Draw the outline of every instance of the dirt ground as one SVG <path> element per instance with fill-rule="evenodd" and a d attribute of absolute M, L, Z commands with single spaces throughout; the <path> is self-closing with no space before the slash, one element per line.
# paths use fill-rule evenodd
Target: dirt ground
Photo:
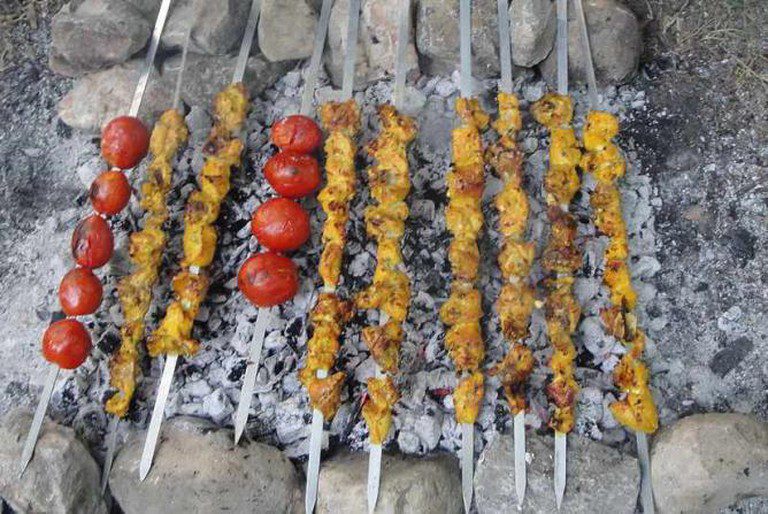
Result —
<path fill-rule="evenodd" d="M 668 392 L 661 417 L 668 419 L 703 410 L 752 412 L 768 420 L 768 323 L 762 314 L 768 310 L 768 259 L 764 252 L 767 242 L 768 100 L 768 7 L 764 0 L 626 0 L 642 22 L 645 46 L 641 69 L 632 86 L 646 91 L 648 108 L 626 128 L 661 200 L 656 216 L 661 270 L 656 279 L 659 292 L 653 315 L 666 321 L 653 335 L 656 342 L 650 349 L 656 388 Z M 71 81 L 54 76 L 47 68 L 50 17 L 62 2 L 56 0 L 0 0 L 0 234 L 0 315 L 18 300 L 13 285 L 37 272 L 29 267 L 29 244 L 23 244 L 28 233 L 55 213 L 82 206 L 86 194 L 76 171 L 80 157 L 67 150 L 81 146 L 89 137 L 71 131 L 56 118 L 55 103 L 71 86 Z M 67 253 L 64 239 L 38 250 L 42 259 L 56 252 Z M 36 291 L 23 301 L 44 305 Z M 0 395 L 13 394 L 12 385 L 0 384 Z M 47 315 L 41 307 L 41 320 Z"/>

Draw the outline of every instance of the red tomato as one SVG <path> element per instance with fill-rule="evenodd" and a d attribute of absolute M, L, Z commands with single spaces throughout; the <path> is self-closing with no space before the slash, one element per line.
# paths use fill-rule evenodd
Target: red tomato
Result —
<path fill-rule="evenodd" d="M 282 150 L 290 150 L 302 153 L 310 153 L 316 150 L 320 145 L 322 138 L 322 133 L 316 122 L 307 116 L 299 115 L 291 115 L 277 122 L 272 126 L 271 135 L 272 143 Z"/>
<path fill-rule="evenodd" d="M 133 168 L 140 162 L 147 153 L 149 146 L 150 136 L 149 132 L 138 118 L 129 116 L 120 116 L 110 121 L 102 130 L 101 151 L 103 157 L 110 166 L 125 169 Z"/>
<path fill-rule="evenodd" d="M 92 343 L 90 335 L 82 323 L 73 319 L 64 319 L 52 323 L 45 332 L 42 345 L 44 358 L 64 369 L 74 369 L 84 362 L 90 351 Z"/>
<path fill-rule="evenodd" d="M 248 300 L 258 307 L 268 307 L 280 304 L 292 298 L 298 290 L 298 269 L 291 259 L 271 252 L 264 252 L 249 257 L 242 266 L 238 274 L 238 287 Z"/>
<path fill-rule="evenodd" d="M 108 223 L 99 215 L 94 214 L 79 222 L 73 233 L 71 244 L 72 253 L 76 262 L 82 266 L 88 268 L 99 268 L 108 262 L 112 255 L 114 243 L 112 233 Z"/>
<path fill-rule="evenodd" d="M 100 304 L 102 299 L 103 289 L 100 281 L 90 269 L 84 268 L 76 268 L 69 271 L 63 278 L 59 287 L 58 295 L 62 310 L 68 316 L 88 315 L 96 311 Z"/>
<path fill-rule="evenodd" d="M 266 179 L 279 195 L 289 198 L 303 198 L 317 189 L 321 181 L 320 171 L 318 162 L 313 156 L 292 151 L 283 151 L 271 157 L 267 162 L 264 169 Z"/>
<path fill-rule="evenodd" d="M 252 216 L 251 225 L 252 232 L 258 239 L 260 243 L 275 252 L 285 252 L 298 249 L 309 238 L 310 232 L 309 216 L 299 204 L 292 200 L 284 198 L 272 198 L 259 206 Z"/>
<path fill-rule="evenodd" d="M 114 215 L 120 212 L 128 203 L 130 199 L 131 191 L 130 185 L 123 171 L 110 170 L 102 173 L 92 182 L 90 190 L 90 197 L 93 208 L 98 212 L 107 215 Z"/>

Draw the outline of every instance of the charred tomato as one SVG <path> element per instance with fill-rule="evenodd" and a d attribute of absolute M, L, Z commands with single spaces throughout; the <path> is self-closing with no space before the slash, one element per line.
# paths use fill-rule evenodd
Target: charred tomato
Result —
<path fill-rule="evenodd" d="M 75 260 L 79 265 L 88 268 L 99 268 L 108 262 L 112 255 L 114 243 L 112 233 L 108 223 L 99 215 L 94 214 L 79 222 L 73 233 L 71 244 L 72 253 Z"/>
<path fill-rule="evenodd" d="M 88 315 L 96 311 L 100 304 L 102 299 L 103 289 L 100 281 L 90 269 L 84 268 L 76 268 L 69 271 L 63 278 L 59 286 L 58 295 L 62 310 L 66 315 L 71 316 Z"/>
<path fill-rule="evenodd" d="M 292 298 L 298 290 L 298 269 L 291 259 L 271 252 L 265 252 L 250 256 L 242 266 L 238 274 L 238 287 L 248 300 L 258 307 L 268 307 L 280 304 Z"/>
<path fill-rule="evenodd" d="M 42 348 L 44 358 L 64 369 L 75 369 L 84 362 L 88 355 L 92 346 L 90 335 L 82 323 L 73 319 L 65 319 L 54 322 L 50 325 L 44 334 Z"/>
<path fill-rule="evenodd" d="M 312 119 L 306 116 L 300 115 L 291 115 L 280 120 L 273 125 L 271 131 L 271 137 L 272 143 L 282 150 L 289 150 L 301 153 L 310 153 L 315 151 L 320 145 L 322 138 L 322 132 L 316 122 Z"/>
<path fill-rule="evenodd" d="M 122 169 L 127 169 L 135 167 L 147 153 L 149 146 L 150 136 L 149 132 L 144 125 L 138 118 L 130 116 L 120 116 L 110 121 L 102 130 L 101 149 L 102 156 L 110 166 Z"/>
<path fill-rule="evenodd" d="M 120 212 L 128 203 L 130 199 L 131 191 L 130 185 L 126 177 L 124 172 L 116 170 L 111 170 L 101 173 L 92 183 L 90 189 L 90 198 L 94 210 L 102 214 L 109 215 L 114 215 Z"/>
<path fill-rule="evenodd" d="M 309 216 L 303 208 L 295 201 L 285 198 L 271 198 L 258 207 L 252 216 L 251 225 L 252 232 L 258 239 L 260 243 L 269 249 L 276 252 L 284 252 L 296 250 L 309 238 L 310 230 Z"/>
<path fill-rule="evenodd" d="M 279 195 L 293 199 L 305 197 L 310 194 L 319 187 L 321 180 L 320 170 L 318 162 L 313 156 L 292 151 L 286 150 L 273 155 L 267 162 L 264 169 L 266 179 Z"/>

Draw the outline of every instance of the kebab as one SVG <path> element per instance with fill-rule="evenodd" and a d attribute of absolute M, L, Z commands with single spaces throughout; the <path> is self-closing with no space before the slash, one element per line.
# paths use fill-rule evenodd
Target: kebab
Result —
<path fill-rule="evenodd" d="M 546 281 L 547 295 L 545 310 L 547 334 L 554 351 L 549 363 L 553 376 L 547 387 L 547 393 L 554 411 L 548 425 L 555 431 L 555 466 L 554 483 L 557 507 L 560 508 L 565 488 L 566 470 L 566 436 L 574 427 L 574 405 L 579 388 L 574 375 L 576 351 L 572 338 L 580 318 L 581 310 L 572 290 L 576 272 L 581 266 L 582 257 L 575 241 L 577 228 L 575 217 L 568 212 L 569 204 L 581 185 L 577 169 L 581 156 L 572 125 L 573 111 L 571 99 L 568 94 L 567 0 L 557 0 L 558 28 L 557 54 L 558 62 L 558 92 L 547 94 L 534 104 L 532 111 L 534 118 L 548 129 L 550 134 L 549 166 L 544 179 L 548 218 L 551 224 L 549 237 L 542 259 L 542 268 L 549 275 Z"/>
<path fill-rule="evenodd" d="M 480 258 L 477 241 L 483 224 L 482 202 L 485 163 L 481 132 L 487 128 L 490 118 L 481 108 L 477 99 L 472 97 L 470 9 L 470 0 L 461 0 L 460 7 L 461 94 L 456 102 L 455 107 L 460 125 L 452 131 L 452 153 L 453 165 L 446 177 L 448 203 L 445 213 L 447 227 L 452 236 L 448 254 L 453 276 L 450 295 L 440 310 L 440 319 L 448 328 L 445 335 L 445 345 L 460 377 L 453 394 L 456 421 L 461 425 L 462 437 L 461 459 L 462 477 L 462 493 L 465 512 L 469 512 L 473 495 L 474 424 L 479 413 L 484 391 L 484 376 L 480 369 L 485 353 L 480 321 L 482 317 L 481 294 L 476 285 Z"/>
<path fill-rule="evenodd" d="M 318 161 L 313 155 L 322 141 L 322 133 L 316 122 L 309 117 L 313 104 L 313 96 L 328 27 L 332 1 L 324 0 L 315 34 L 314 47 L 304 85 L 300 114 L 287 116 L 274 124 L 271 131 L 271 141 L 280 150 L 267 161 L 264 170 L 265 179 L 282 198 L 269 199 L 254 212 L 251 223 L 252 231 L 262 245 L 271 250 L 250 257 L 242 266 L 238 275 L 238 285 L 243 294 L 259 309 L 249 349 L 249 359 L 244 376 L 239 402 L 234 417 L 234 436 L 236 444 L 244 431 L 253 394 L 266 326 L 268 309 L 293 297 L 298 289 L 298 271 L 291 260 L 279 254 L 297 249 L 309 238 L 309 216 L 295 200 L 308 196 L 318 188 L 321 180 Z"/>
<path fill-rule="evenodd" d="M 101 154 L 109 167 L 92 182 L 89 192 L 93 212 L 79 222 L 73 233 L 71 249 L 75 265 L 62 279 L 58 292 L 59 301 L 65 318 L 52 322 L 43 335 L 42 348 L 43 357 L 51 364 L 21 455 L 19 477 L 23 474 L 33 455 L 38 437 L 55 384 L 61 369 L 69 370 L 77 368 L 85 361 L 92 347 L 91 337 L 85 325 L 77 318 L 93 314 L 101 304 L 103 289 L 100 281 L 93 271 L 108 263 L 114 251 L 114 239 L 108 219 L 122 211 L 130 201 L 131 187 L 124 173 L 139 164 L 149 149 L 150 135 L 143 123 L 137 118 L 170 5 L 170 0 L 163 0 L 156 19 L 149 47 L 128 114 L 116 117 L 105 125 L 101 134 Z"/>
<path fill-rule="evenodd" d="M 189 357 L 197 353 L 201 344 L 191 337 L 195 318 L 208 290 L 210 279 L 206 269 L 212 264 L 218 236 L 214 224 L 218 217 L 221 204 L 229 192 L 231 171 L 241 165 L 241 157 L 245 145 L 240 136 L 249 107 L 248 95 L 242 80 L 258 18 L 260 1 L 253 0 L 248 21 L 235 68 L 232 83 L 215 96 L 213 104 L 214 124 L 203 148 L 206 158 L 198 179 L 198 188 L 189 195 L 184 216 L 183 251 L 184 256 L 180 264 L 181 268 L 172 281 L 173 298 L 157 328 L 147 341 L 147 351 L 152 358 L 164 354 L 166 359 L 140 463 L 140 480 L 145 479 L 151 467 L 165 405 L 179 356 Z"/>
<path fill-rule="evenodd" d="M 305 512 L 309 514 L 313 511 L 316 501 L 324 421 L 332 419 L 340 405 L 342 388 L 346 375 L 340 371 L 329 374 L 338 358 L 340 339 L 344 326 L 352 314 L 352 303 L 338 296 L 336 289 L 340 281 L 343 253 L 346 240 L 346 228 L 349 218 L 350 203 L 354 196 L 356 187 L 355 159 L 356 149 L 356 138 L 360 130 L 360 109 L 352 98 L 361 0 L 350 0 L 347 27 L 347 52 L 344 59 L 341 99 L 323 104 L 320 108 L 321 124 L 327 135 L 324 146 L 325 155 L 326 184 L 317 197 L 326 216 L 322 234 L 323 247 L 319 265 L 319 273 L 323 282 L 323 288 L 310 315 L 313 332 L 307 343 L 307 356 L 305 364 L 299 373 L 300 380 L 307 390 L 313 411 L 305 501 Z"/>
<path fill-rule="evenodd" d="M 168 236 L 163 227 L 168 217 L 167 196 L 171 189 L 174 160 L 181 147 L 186 144 L 189 133 L 183 114 L 179 107 L 179 97 L 193 24 L 189 26 L 185 41 L 171 109 L 166 110 L 155 125 L 150 138 L 149 149 L 153 156 L 140 189 L 141 193 L 140 207 L 146 212 L 143 228 L 130 236 L 129 255 L 134 271 L 119 281 L 117 289 L 124 320 L 120 330 L 121 343 L 110 360 L 110 385 L 115 391 L 105 403 L 105 411 L 112 416 L 107 431 L 107 450 L 102 473 L 102 495 L 106 489 L 116 447 L 118 422 L 127 415 L 135 391 L 140 369 L 140 345 L 144 339 L 146 330 L 145 319 L 153 298 L 153 289 L 157 281 Z"/>
<path fill-rule="evenodd" d="M 365 148 L 374 164 L 367 169 L 369 187 L 374 204 L 365 209 L 366 232 L 377 243 L 377 262 L 372 284 L 358 295 L 355 302 L 358 309 L 374 309 L 379 311 L 379 325 L 364 327 L 362 337 L 376 364 L 376 376 L 368 379 L 362 409 L 362 414 L 368 427 L 370 446 L 367 497 L 369 514 L 374 511 L 377 502 L 380 480 L 382 445 L 391 428 L 393 407 L 400 398 L 392 377 L 398 370 L 400 348 L 404 337 L 402 325 L 406 318 L 410 301 L 410 281 L 406 272 L 401 251 L 402 240 L 409 211 L 405 200 L 411 188 L 408 166 L 408 146 L 416 136 L 415 120 L 397 111 L 403 105 L 406 74 L 405 53 L 408 37 L 408 23 L 410 15 L 410 0 L 402 0 L 399 6 L 397 53 L 393 99 L 395 105 L 381 105 L 378 110 L 381 127 L 378 137 Z"/>
<path fill-rule="evenodd" d="M 585 152 L 580 164 L 582 170 L 594 178 L 596 185 L 590 196 L 593 222 L 598 231 L 608 237 L 609 242 L 604 252 L 605 268 L 603 282 L 610 292 L 610 305 L 600 312 L 606 332 L 623 343 L 629 349 L 613 371 L 614 382 L 621 393 L 621 398 L 610 405 L 611 413 L 620 424 L 635 433 L 641 470 L 641 501 L 644 513 L 654 512 L 654 507 L 647 439 L 647 435 L 658 430 L 658 414 L 649 386 L 649 371 L 641 359 L 645 346 L 645 335 L 638 326 L 634 312 L 638 298 L 632 286 L 628 261 L 629 253 L 627 230 L 622 214 L 621 197 L 617 182 L 626 172 L 626 163 L 619 148 L 612 140 L 619 134 L 619 121 L 613 114 L 599 109 L 599 101 L 587 26 L 581 1 L 575 3 L 584 52 L 587 57 L 587 71 L 590 107 L 583 133 L 582 142 Z"/>
<path fill-rule="evenodd" d="M 501 74 L 500 90 L 497 96 L 498 108 L 498 117 L 492 125 L 499 137 L 498 142 L 490 146 L 487 152 L 487 160 L 503 184 L 494 202 L 499 215 L 498 229 L 502 237 L 502 248 L 498 258 L 503 283 L 496 305 L 502 332 L 511 346 L 503 360 L 491 369 L 490 374 L 499 376 L 510 411 L 514 418 L 515 479 L 518 507 L 523 505 L 526 486 L 525 437 L 526 384 L 534 366 L 533 352 L 523 343 L 528 334 L 531 314 L 534 308 L 535 296 L 529 277 L 534 257 L 535 247 L 533 242 L 525 239 L 529 210 L 528 198 L 522 186 L 523 153 L 517 146 L 517 135 L 523 124 L 517 97 L 512 92 L 512 86 L 508 6 L 506 0 L 498 0 L 498 14 L 500 38 Z"/>

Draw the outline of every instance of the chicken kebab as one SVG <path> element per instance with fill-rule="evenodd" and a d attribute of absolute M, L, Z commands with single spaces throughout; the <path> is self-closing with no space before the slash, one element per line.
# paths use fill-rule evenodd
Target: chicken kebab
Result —
<path fill-rule="evenodd" d="M 498 136 L 497 142 L 491 145 L 486 152 L 486 159 L 502 183 L 502 187 L 495 199 L 495 205 L 499 218 L 497 230 L 501 233 L 502 244 L 498 259 L 503 282 L 496 304 L 496 309 L 503 336 L 511 345 L 504 359 L 490 370 L 490 374 L 499 377 L 510 411 L 514 417 L 515 479 L 518 507 L 523 505 L 526 486 L 525 437 L 526 385 L 535 363 L 531 349 L 523 342 L 528 335 L 531 316 L 535 305 L 535 293 L 529 277 L 535 254 L 535 244 L 525 239 L 529 214 L 529 201 L 523 186 L 523 153 L 517 145 L 517 136 L 522 127 L 522 118 L 517 97 L 512 91 L 512 82 L 508 6 L 507 0 L 498 0 L 498 13 L 500 40 L 501 80 L 497 97 L 498 115 L 492 126 Z"/>
<path fill-rule="evenodd" d="M 80 221 L 73 232 L 71 247 L 75 267 L 64 276 L 58 289 L 58 298 L 65 318 L 52 322 L 43 335 L 42 354 L 51 365 L 44 386 L 22 453 L 19 473 L 23 474 L 32 457 L 52 392 L 61 369 L 70 370 L 77 368 L 86 360 L 92 347 L 92 340 L 84 323 L 78 318 L 96 313 L 102 301 L 103 286 L 93 270 L 103 267 L 110 261 L 114 250 L 114 237 L 108 220 L 122 211 L 130 201 L 131 187 L 125 172 L 136 167 L 148 153 L 151 136 L 138 115 L 170 5 L 170 0 L 163 0 L 159 9 L 149 47 L 128 114 L 116 117 L 105 125 L 101 134 L 101 154 L 109 168 L 101 173 L 91 184 L 89 195 L 93 212 Z"/>
<path fill-rule="evenodd" d="M 560 508 L 565 488 L 566 466 L 566 436 L 574 428 L 575 402 L 579 387 L 575 378 L 575 360 L 577 352 L 573 339 L 581 314 L 581 308 L 573 293 L 575 275 L 582 263 L 582 256 L 576 243 L 577 227 L 576 219 L 569 211 L 569 205 L 580 187 L 580 178 L 577 170 L 581 157 L 573 126 L 573 108 L 571 98 L 568 94 L 567 31 L 567 1 L 558 0 L 557 8 L 558 20 L 558 92 L 546 94 L 532 106 L 533 117 L 548 129 L 550 134 L 549 165 L 544 178 L 548 219 L 550 223 L 550 233 L 542 258 L 542 269 L 547 275 L 545 282 L 546 293 L 545 314 L 547 335 L 553 351 L 549 364 L 553 375 L 546 389 L 553 410 L 549 425 L 555 432 L 555 468 L 554 483 L 557 507 Z"/>
<path fill-rule="evenodd" d="M 356 140 L 361 128 L 360 109 L 352 98 L 361 0 L 351 0 L 347 25 L 347 50 L 344 61 L 341 97 L 339 101 L 327 102 L 320 107 L 320 122 L 326 133 L 324 146 L 326 183 L 317 197 L 326 216 L 322 233 L 322 251 L 319 266 L 323 287 L 309 316 L 313 332 L 307 343 L 307 355 L 304 367 L 299 372 L 300 380 L 307 390 L 313 411 L 305 502 L 305 513 L 313 512 L 316 501 L 324 421 L 332 420 L 339 406 L 346 373 L 339 371 L 331 373 L 340 352 L 340 339 L 345 325 L 352 316 L 353 304 L 338 294 L 337 289 L 341 279 L 342 260 L 347 237 L 347 226 L 350 216 L 350 204 L 356 192 Z"/>
<path fill-rule="evenodd" d="M 449 297 L 440 309 L 440 318 L 447 328 L 444 342 L 459 378 L 453 397 L 456 421 L 460 424 L 462 432 L 461 465 L 462 471 L 462 492 L 465 511 L 469 513 L 473 495 L 474 425 L 479 413 L 484 392 L 484 378 L 481 368 L 485 355 L 481 323 L 483 315 L 481 294 L 477 286 L 480 257 L 478 241 L 484 221 L 482 206 L 485 167 L 484 150 L 481 134 L 488 126 L 490 119 L 472 95 L 470 28 L 471 5 L 469 0 L 462 0 L 460 4 L 461 60 L 461 97 L 454 103 L 459 124 L 452 132 L 452 167 L 446 176 L 448 202 L 445 212 L 446 226 L 452 237 L 448 252 L 453 277 Z"/>
<path fill-rule="evenodd" d="M 259 243 L 269 250 L 249 257 L 242 266 L 238 275 L 238 286 L 246 298 L 259 308 L 249 349 L 249 356 L 237 409 L 234 416 L 234 437 L 237 444 L 244 431 L 252 399 L 266 329 L 268 309 L 292 298 L 299 288 L 298 270 L 292 260 L 283 254 L 297 250 L 310 236 L 310 221 L 308 213 L 295 201 L 315 193 L 321 182 L 320 166 L 314 155 L 322 142 L 322 130 L 310 116 L 313 106 L 313 98 L 331 12 L 332 0 L 324 0 L 315 32 L 313 51 L 305 77 L 299 114 L 286 116 L 273 124 L 270 135 L 271 141 L 280 151 L 271 156 L 264 167 L 264 175 L 270 185 L 281 197 L 271 199 L 261 204 L 253 214 L 251 228 Z"/>
<path fill-rule="evenodd" d="M 374 511 L 377 502 L 380 478 L 382 446 L 391 429 L 393 408 L 400 397 L 392 376 L 398 372 L 400 348 L 404 339 L 403 326 L 410 302 L 410 280 L 406 272 L 401 249 L 409 209 L 405 201 L 411 190 L 408 157 L 408 146 L 415 139 L 417 129 L 413 119 L 399 111 L 404 101 L 406 72 L 405 57 L 410 16 L 410 0 L 402 0 L 399 4 L 398 36 L 393 97 L 394 105 L 384 104 L 378 110 L 380 129 L 378 136 L 365 149 L 374 164 L 367 169 L 368 183 L 373 204 L 365 209 L 366 232 L 377 244 L 377 261 L 372 283 L 356 297 L 355 304 L 358 309 L 370 309 L 379 311 L 379 325 L 365 327 L 362 332 L 362 338 L 376 364 L 376 376 L 367 380 L 367 388 L 362 407 L 362 414 L 368 427 L 370 447 L 367 498 L 369 513 Z"/>
<path fill-rule="evenodd" d="M 180 105 L 180 92 L 193 23 L 189 26 L 185 41 L 177 79 L 172 107 L 164 112 L 154 126 L 150 138 L 149 149 L 152 159 L 145 173 L 145 179 L 140 188 L 140 207 L 145 212 L 143 227 L 129 236 L 129 258 L 133 265 L 133 271 L 118 282 L 117 291 L 124 322 L 120 329 L 121 343 L 111 358 L 109 367 L 111 395 L 105 403 L 105 411 L 112 415 L 107 434 L 107 451 L 102 472 L 101 493 L 105 492 L 114 456 L 119 421 L 127 416 L 135 392 L 140 371 L 141 344 L 145 339 L 146 325 L 145 319 L 153 299 L 153 289 L 158 280 L 168 235 L 163 229 L 168 217 L 167 195 L 171 191 L 174 160 L 181 148 L 186 144 L 189 133 Z"/>
<path fill-rule="evenodd" d="M 636 434 L 638 453 L 642 476 L 641 491 L 641 504 L 645 513 L 655 512 L 651 483 L 647 436 L 658 429 L 658 414 L 649 385 L 649 372 L 642 359 L 645 347 L 645 335 L 638 325 L 634 311 L 637 303 L 637 295 L 632 285 L 629 264 L 629 248 L 627 228 L 622 214 L 621 195 L 617 182 L 626 173 L 626 163 L 619 148 L 613 141 L 619 135 L 619 122 L 616 116 L 599 108 L 599 99 L 586 21 L 581 0 L 577 0 L 575 4 L 584 52 L 586 56 L 590 109 L 587 115 L 582 136 L 584 153 L 579 166 L 593 178 L 596 185 L 590 196 L 593 221 L 597 230 L 608 238 L 608 245 L 604 252 L 604 269 L 603 282 L 610 293 L 610 306 L 601 310 L 600 316 L 606 332 L 624 344 L 628 350 L 613 371 L 614 382 L 620 392 L 620 398 L 610 405 L 611 413 L 620 424 Z"/>
<path fill-rule="evenodd" d="M 139 467 L 140 479 L 144 480 L 150 471 L 165 406 L 178 356 L 191 357 L 199 351 L 200 343 L 192 337 L 194 321 L 210 285 L 208 269 L 214 260 L 218 236 L 215 225 L 222 203 L 230 190 L 230 177 L 233 170 L 241 166 L 241 159 L 245 144 L 240 135 L 250 106 L 248 94 L 242 80 L 248 55 L 258 19 L 260 1 L 254 0 L 231 84 L 215 96 L 212 109 L 214 124 L 203 147 L 205 162 L 198 176 L 198 188 L 188 196 L 184 213 L 183 254 L 179 271 L 172 280 L 173 299 L 168 306 L 157 328 L 147 341 L 147 351 L 152 358 L 164 354 L 166 359 Z"/>

